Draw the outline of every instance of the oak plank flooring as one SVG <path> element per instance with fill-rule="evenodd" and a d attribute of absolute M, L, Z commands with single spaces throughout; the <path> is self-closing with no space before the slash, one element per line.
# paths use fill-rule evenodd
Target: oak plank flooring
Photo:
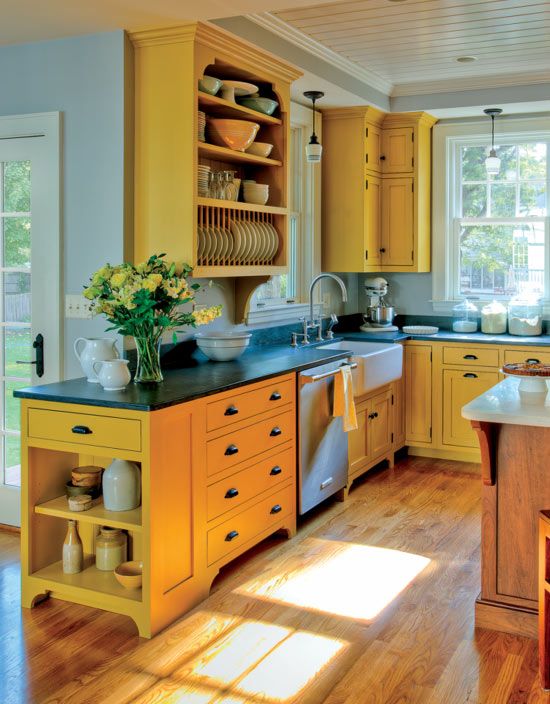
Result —
<path fill-rule="evenodd" d="M 228 566 L 216 580 L 209 599 L 149 642 L 139 638 L 130 619 L 51 599 L 31 611 L 19 609 L 18 535 L 0 531 L 0 704 L 388 704 L 550 704 L 550 696 L 539 688 L 536 641 L 474 628 L 474 601 L 479 592 L 480 484 L 477 465 L 459 467 L 448 461 L 408 457 L 391 470 L 372 472 L 356 483 L 345 503 L 328 502 L 303 518 L 298 534 L 291 542 L 274 536 Z"/>

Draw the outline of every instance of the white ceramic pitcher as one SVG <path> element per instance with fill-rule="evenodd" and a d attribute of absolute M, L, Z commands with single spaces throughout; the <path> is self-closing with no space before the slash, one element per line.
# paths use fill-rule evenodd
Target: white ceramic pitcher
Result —
<path fill-rule="evenodd" d="M 120 358 L 120 356 L 115 344 L 116 340 L 112 338 L 77 338 L 74 343 L 74 350 L 83 370 L 88 382 L 99 383 L 99 380 L 93 366 L 94 362 L 99 361 L 107 361 Z M 85 343 L 81 346 L 79 352 L 79 343 Z"/>
<path fill-rule="evenodd" d="M 99 382 L 106 391 L 117 391 L 124 390 L 132 378 L 128 369 L 128 360 L 124 359 L 107 360 L 93 362 L 93 368 L 97 375 Z"/>

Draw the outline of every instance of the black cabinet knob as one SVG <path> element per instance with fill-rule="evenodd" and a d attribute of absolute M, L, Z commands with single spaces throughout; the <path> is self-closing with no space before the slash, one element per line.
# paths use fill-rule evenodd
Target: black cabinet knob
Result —
<path fill-rule="evenodd" d="M 225 494 L 225 499 L 230 499 L 235 497 L 239 495 L 239 491 L 235 488 L 229 488 Z"/>
<path fill-rule="evenodd" d="M 93 431 L 88 427 L 83 425 L 77 425 L 72 428 L 72 433 L 85 435 L 90 434 L 92 434 Z"/>
<path fill-rule="evenodd" d="M 226 449 L 224 454 L 227 456 L 230 456 L 238 453 L 239 451 L 236 445 L 230 444 Z"/>
<path fill-rule="evenodd" d="M 238 410 L 234 405 L 231 405 L 225 410 L 224 415 L 227 416 L 232 416 L 238 414 L 239 411 Z"/>
<path fill-rule="evenodd" d="M 275 437 L 278 436 L 282 434 L 282 430 L 277 426 L 276 426 L 271 430 L 270 435 L 271 437 Z"/>
<path fill-rule="evenodd" d="M 384 248 L 380 248 L 380 253 L 385 253 L 386 251 L 386 249 Z"/>
<path fill-rule="evenodd" d="M 281 394 L 278 392 L 273 392 L 271 395 L 269 400 L 272 401 L 276 401 L 281 399 Z"/>
<path fill-rule="evenodd" d="M 282 509 L 281 505 L 277 504 L 271 508 L 270 514 L 276 514 L 282 511 Z"/>
<path fill-rule="evenodd" d="M 239 536 L 239 535 L 238 531 L 233 530 L 226 535 L 225 540 L 225 541 L 229 542 Z"/>
<path fill-rule="evenodd" d="M 275 466 L 271 469 L 270 474 L 272 476 L 276 476 L 282 473 L 282 468 L 279 466 Z"/>
<path fill-rule="evenodd" d="M 385 161 L 386 159 L 387 158 L 383 155 L 380 156 L 380 161 Z"/>

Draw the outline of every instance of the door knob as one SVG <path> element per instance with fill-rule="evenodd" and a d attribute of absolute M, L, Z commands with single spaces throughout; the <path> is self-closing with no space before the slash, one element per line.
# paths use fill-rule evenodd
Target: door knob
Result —
<path fill-rule="evenodd" d="M 36 365 L 36 375 L 41 378 L 44 374 L 44 340 L 43 335 L 39 333 L 33 342 L 33 347 L 36 351 L 36 356 L 35 360 L 16 360 L 16 364 Z"/>

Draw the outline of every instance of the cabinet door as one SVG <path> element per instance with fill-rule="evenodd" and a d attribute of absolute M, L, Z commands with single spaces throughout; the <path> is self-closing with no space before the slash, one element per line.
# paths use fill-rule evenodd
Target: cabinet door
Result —
<path fill-rule="evenodd" d="M 381 157 L 383 174 L 412 173 L 414 169 L 414 143 L 413 139 L 414 131 L 413 127 L 406 127 L 404 128 L 392 128 L 384 129 L 382 135 L 382 153 Z"/>
<path fill-rule="evenodd" d="M 463 406 L 499 382 L 499 376 L 498 371 L 483 371 L 468 369 L 457 370 L 453 369 L 443 369 L 443 444 L 468 448 L 478 448 L 478 441 L 476 435 L 472 429 L 469 420 L 463 419 L 461 411 Z"/>
<path fill-rule="evenodd" d="M 413 445 L 418 442 L 425 443 L 432 443 L 432 367 L 431 358 L 432 350 L 430 345 L 424 346 L 405 346 L 405 420 L 406 444 Z"/>
<path fill-rule="evenodd" d="M 371 457 L 374 458 L 389 451 L 391 447 L 391 420 L 392 416 L 391 409 L 391 392 L 388 388 L 388 390 L 375 396 L 371 400 L 371 411 L 367 417 L 370 423 L 370 445 Z"/>
<path fill-rule="evenodd" d="M 363 466 L 367 464 L 370 456 L 369 435 L 368 431 L 369 427 L 370 401 L 365 401 L 357 404 L 356 409 L 358 428 L 348 433 L 349 472 L 349 476 L 352 476 L 362 469 Z"/>
<path fill-rule="evenodd" d="M 378 127 L 373 125 L 367 124 L 365 130 L 366 137 L 365 142 L 365 163 L 367 171 L 372 171 L 379 174 L 381 170 L 381 163 L 380 159 L 382 146 L 381 141 L 381 129 Z"/>
<path fill-rule="evenodd" d="M 404 392 L 405 381 L 404 376 L 405 371 L 404 369 L 402 378 L 392 383 L 393 405 L 393 441 L 394 447 L 399 448 L 405 444 L 405 415 Z"/>
<path fill-rule="evenodd" d="M 414 208 L 413 177 L 404 178 L 382 178 L 381 208 L 382 216 L 382 264 L 394 266 L 414 266 Z"/>
<path fill-rule="evenodd" d="M 381 231 L 380 218 L 381 196 L 381 179 L 375 176 L 367 176 L 365 182 L 365 221 L 364 225 L 365 237 L 365 261 L 367 267 L 380 266 L 381 262 Z"/>

